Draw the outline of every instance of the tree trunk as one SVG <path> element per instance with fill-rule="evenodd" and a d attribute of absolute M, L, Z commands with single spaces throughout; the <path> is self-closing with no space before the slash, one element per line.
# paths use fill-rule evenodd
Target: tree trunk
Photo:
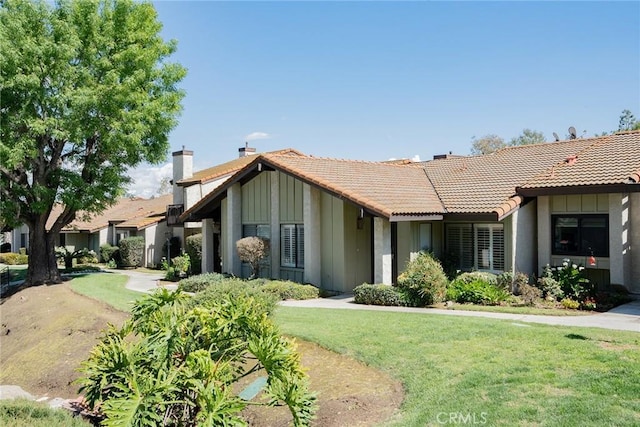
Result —
<path fill-rule="evenodd" d="M 29 248 L 28 269 L 25 283 L 30 286 L 56 283 L 60 283 L 62 279 L 57 267 L 57 260 L 55 254 L 55 234 L 46 231 L 46 218 L 38 218 L 34 223 L 29 225 Z"/>

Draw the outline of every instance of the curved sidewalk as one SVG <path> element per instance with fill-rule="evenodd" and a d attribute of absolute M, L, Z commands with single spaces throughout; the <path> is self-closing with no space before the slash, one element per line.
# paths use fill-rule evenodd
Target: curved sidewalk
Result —
<path fill-rule="evenodd" d="M 590 315 L 568 316 L 524 315 L 518 314 L 441 309 L 427 308 L 397 307 L 378 306 L 355 304 L 352 295 L 341 295 L 336 297 L 297 301 L 282 301 L 281 306 L 293 307 L 347 309 L 403 312 L 410 313 L 478 317 L 553 325 L 585 327 L 592 327 L 617 330 L 640 332 L 640 299 L 617 307 L 605 313 L 599 313 Z"/>

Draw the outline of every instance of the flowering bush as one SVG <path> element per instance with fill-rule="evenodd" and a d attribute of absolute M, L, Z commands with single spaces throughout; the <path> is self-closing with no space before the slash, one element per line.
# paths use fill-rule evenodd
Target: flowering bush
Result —
<path fill-rule="evenodd" d="M 592 295 L 594 288 L 588 279 L 583 275 L 584 267 L 571 262 L 571 259 L 564 259 L 562 265 L 554 267 L 546 266 L 543 271 L 543 277 L 551 277 L 557 281 L 562 291 L 563 296 L 567 298 L 579 301 L 584 301 L 587 297 Z M 559 293 L 555 294 L 560 297 Z"/>

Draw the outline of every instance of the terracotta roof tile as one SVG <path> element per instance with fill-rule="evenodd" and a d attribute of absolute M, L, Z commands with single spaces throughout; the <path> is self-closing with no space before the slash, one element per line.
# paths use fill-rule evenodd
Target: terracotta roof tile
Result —
<path fill-rule="evenodd" d="M 205 183 L 214 179 L 235 173 L 240 170 L 253 161 L 256 155 L 249 155 L 244 157 L 240 157 L 213 167 L 205 169 L 195 172 L 191 178 L 188 178 L 178 181 L 177 185 L 184 186 L 188 186 L 200 183 Z M 276 154 L 296 156 L 303 156 L 304 154 L 296 150 L 288 148 L 269 153 Z"/>
<path fill-rule="evenodd" d="M 507 213 L 506 209 L 516 200 L 516 188 L 546 169 L 550 165 L 558 162 L 590 145 L 594 141 L 585 139 L 577 139 L 568 141 L 537 144 L 505 148 L 488 155 L 451 158 L 441 159 L 425 162 L 424 166 L 441 200 L 449 213 L 488 213 L 495 212 L 500 217 Z"/>
<path fill-rule="evenodd" d="M 77 219 L 63 229 L 63 231 L 78 231 L 95 232 L 108 226 L 110 222 L 117 222 L 120 227 L 125 226 L 131 228 L 141 229 L 158 222 L 164 219 L 164 214 L 166 211 L 166 206 L 172 203 L 172 194 L 151 199 L 131 198 L 122 198 L 114 205 L 105 209 L 101 214 L 90 215 L 89 218 L 84 218 L 83 211 L 77 214 Z M 50 228 L 54 221 L 62 210 L 62 205 L 58 205 L 54 208 L 46 228 Z"/>
<path fill-rule="evenodd" d="M 276 155 L 265 155 L 264 159 L 278 168 L 374 211 L 388 216 L 395 215 L 443 214 L 444 208 L 420 164 L 399 164 L 379 162 L 368 162 L 309 157 L 299 157 Z"/>
<path fill-rule="evenodd" d="M 526 189 L 539 188 L 618 184 L 636 183 L 640 182 L 640 131 L 629 131 L 590 140 L 592 143 L 584 149 L 575 153 L 575 157 L 569 156 L 554 163 L 527 181 L 520 187 Z"/>

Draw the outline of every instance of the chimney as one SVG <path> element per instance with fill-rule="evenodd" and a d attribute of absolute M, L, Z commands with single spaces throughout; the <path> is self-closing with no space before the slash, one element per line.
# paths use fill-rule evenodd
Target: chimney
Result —
<path fill-rule="evenodd" d="M 242 147 L 238 149 L 240 158 L 256 154 L 256 149 L 254 148 L 249 147 L 248 142 L 245 142 L 245 147 Z"/>
<path fill-rule="evenodd" d="M 185 150 L 184 145 L 181 150 L 172 153 L 173 159 L 173 204 L 184 204 L 184 189 L 178 186 L 177 182 L 183 179 L 191 178 L 193 175 L 193 151 Z"/>

